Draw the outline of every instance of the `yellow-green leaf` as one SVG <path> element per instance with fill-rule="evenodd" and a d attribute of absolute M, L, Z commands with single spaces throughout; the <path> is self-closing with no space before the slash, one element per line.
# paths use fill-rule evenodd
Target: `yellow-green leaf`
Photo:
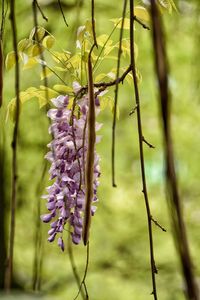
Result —
<path fill-rule="evenodd" d="M 78 68 L 81 62 L 81 60 L 80 55 L 76 54 L 70 58 L 67 63 L 67 67 L 70 67 L 68 68 L 72 67 L 76 69 Z"/>
<path fill-rule="evenodd" d="M 113 22 L 116 27 L 117 28 L 121 28 L 122 24 L 122 18 L 117 18 L 115 19 L 111 19 L 112 23 Z M 123 28 L 129 30 L 130 23 L 129 18 L 124 18 L 124 24 Z"/>
<path fill-rule="evenodd" d="M 73 89 L 71 87 L 63 85 L 57 85 L 59 84 L 55 85 L 54 84 L 53 89 L 60 93 L 66 93 L 66 94 L 74 92 L 73 91 Z"/>
<path fill-rule="evenodd" d="M 40 79 L 43 80 L 45 78 L 49 77 L 54 74 L 49 68 L 45 67 L 45 72 L 44 69 L 42 71 L 40 75 Z"/>
<path fill-rule="evenodd" d="M 9 70 L 15 65 L 16 61 L 15 57 L 15 53 L 16 52 L 12 51 L 8 53 L 6 57 L 5 63 L 7 71 L 8 70 Z"/>
<path fill-rule="evenodd" d="M 29 58 L 27 62 L 24 64 L 23 69 L 24 70 L 29 69 L 33 67 L 37 64 L 38 64 L 38 60 L 37 59 L 33 57 L 34 58 Z"/>
<path fill-rule="evenodd" d="M 147 10 L 142 6 L 135 6 L 134 9 L 134 16 L 135 16 L 139 19 L 143 21 L 148 22 L 150 21 L 150 16 Z"/>
<path fill-rule="evenodd" d="M 68 71 L 68 69 L 66 68 L 61 67 L 57 66 L 56 65 L 53 69 L 57 71 L 64 72 Z"/>
<path fill-rule="evenodd" d="M 104 49 L 104 54 L 106 57 L 109 53 L 110 55 L 110 51 L 111 52 L 118 46 L 116 45 L 112 46 L 106 45 L 106 47 Z"/>
<path fill-rule="evenodd" d="M 45 37 L 42 42 L 43 46 L 48 49 L 52 48 L 53 44 L 54 46 L 55 38 L 52 36 L 49 35 Z"/>
<path fill-rule="evenodd" d="M 173 0 L 159 0 L 158 2 L 161 7 L 162 8 L 163 8 L 169 12 L 170 14 L 172 11 L 172 7 L 177 13 L 177 9 L 175 4 Z"/>
<path fill-rule="evenodd" d="M 59 94 L 58 92 L 52 89 L 41 85 L 40 88 L 41 90 L 39 91 L 39 95 L 43 98 L 40 99 L 40 104 L 39 102 L 40 108 L 45 105 L 46 105 L 47 101 L 48 101 L 53 98 L 57 97 Z M 45 102 L 44 99 L 41 99 L 44 98 L 45 98 Z M 48 100 L 47 98 L 48 95 Z"/>
<path fill-rule="evenodd" d="M 95 77 L 95 82 L 99 82 L 107 76 L 105 73 L 102 73 L 98 75 Z"/>
<path fill-rule="evenodd" d="M 36 27 L 33 28 L 29 36 L 29 39 L 32 39 L 41 41 L 45 35 L 46 30 L 42 27 L 40 26 L 38 26 L 37 28 L 37 32 L 36 30 Z M 37 37 L 36 39 L 36 34 L 37 33 Z"/>
<path fill-rule="evenodd" d="M 86 20 L 85 27 L 86 31 L 90 34 L 92 35 L 92 22 L 90 20 Z"/>
<path fill-rule="evenodd" d="M 11 99 L 11 100 L 8 105 L 7 108 L 6 120 L 11 119 L 12 122 L 15 122 L 16 118 L 16 98 L 15 98 Z"/>
<path fill-rule="evenodd" d="M 107 34 L 103 34 L 97 37 L 97 42 L 99 46 L 103 47 L 105 43 L 108 39 L 108 35 Z M 113 41 L 109 40 L 110 41 L 112 42 Z"/>
<path fill-rule="evenodd" d="M 50 52 L 52 53 L 52 58 L 58 63 L 65 63 L 70 57 L 71 53 L 66 51 L 62 52 L 54 51 Z"/>
<path fill-rule="evenodd" d="M 18 44 L 18 51 L 24 52 L 25 50 L 26 49 L 33 44 L 32 43 L 29 39 L 22 39 Z"/>
<path fill-rule="evenodd" d="M 32 57 L 39 56 L 44 50 L 45 49 L 41 46 L 35 44 L 35 45 L 32 46 L 31 49 L 28 49 L 31 51 L 31 55 Z"/>

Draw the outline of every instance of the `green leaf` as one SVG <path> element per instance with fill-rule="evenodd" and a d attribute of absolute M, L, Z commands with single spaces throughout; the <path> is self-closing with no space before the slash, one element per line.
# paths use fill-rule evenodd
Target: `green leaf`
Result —
<path fill-rule="evenodd" d="M 29 69 L 33 67 L 38 64 L 38 60 L 37 59 L 33 57 L 34 58 L 28 58 L 28 60 L 25 64 L 24 62 L 23 70 Z"/>
<path fill-rule="evenodd" d="M 39 56 L 44 50 L 45 49 L 41 46 L 35 44 L 35 45 L 32 46 L 30 50 L 31 54 L 32 57 Z"/>
<path fill-rule="evenodd" d="M 61 52 L 55 51 L 50 52 L 52 53 L 52 58 L 58 63 L 65 63 L 70 58 L 71 54 L 70 52 L 66 51 Z"/>
<path fill-rule="evenodd" d="M 92 22 L 90 20 L 86 20 L 85 27 L 86 31 L 91 35 L 93 34 L 92 29 Z"/>
<path fill-rule="evenodd" d="M 97 42 L 100 47 L 103 47 L 106 42 L 108 39 L 108 35 L 107 34 L 103 34 L 97 37 Z M 111 41 L 112 44 L 112 40 L 108 40 Z"/>
<path fill-rule="evenodd" d="M 116 27 L 117 28 L 121 28 L 122 24 L 122 18 L 117 18 L 109 20 L 112 21 Z M 129 30 L 130 23 L 129 18 L 124 18 L 124 24 L 123 29 Z"/>
<path fill-rule="evenodd" d="M 48 67 L 44 67 L 45 69 L 45 73 L 43 69 L 42 72 L 40 74 L 40 79 L 43 80 L 45 78 L 49 77 L 54 74 Z"/>
<path fill-rule="evenodd" d="M 106 56 L 110 54 L 110 52 L 112 52 L 116 47 L 117 49 L 117 44 L 116 44 L 112 46 L 110 46 L 107 44 L 104 49 L 104 55 Z"/>
<path fill-rule="evenodd" d="M 107 74 L 103 73 L 100 74 L 95 77 L 95 82 L 99 82 L 103 80 L 102 79 L 106 78 Z"/>
<path fill-rule="evenodd" d="M 80 65 L 81 61 L 81 59 L 80 55 L 76 54 L 70 58 L 67 63 L 67 66 L 68 68 L 73 67 L 74 69 L 78 69 Z"/>
<path fill-rule="evenodd" d="M 69 70 L 66 68 L 61 67 L 57 66 L 56 65 L 53 69 L 60 72 L 65 72 Z"/>
<path fill-rule="evenodd" d="M 59 84 L 55 85 L 54 84 L 53 89 L 60 93 L 64 93 L 68 94 L 69 93 L 73 93 L 73 89 L 71 87 L 63 85 L 57 85 Z"/>
<path fill-rule="evenodd" d="M 55 38 L 52 36 L 49 35 L 47 36 L 43 39 L 42 44 L 45 48 L 49 49 L 53 47 L 51 46 L 53 46 L 55 42 Z"/>
<path fill-rule="evenodd" d="M 37 93 L 38 93 L 39 104 L 40 108 L 45 105 L 46 105 L 49 100 L 58 96 L 59 94 L 59 93 L 52 89 L 41 85 L 40 88 Z M 48 99 L 47 97 L 48 95 Z"/>
<path fill-rule="evenodd" d="M 16 52 L 12 51 L 8 53 L 6 57 L 5 63 L 7 71 L 8 70 L 9 70 L 14 66 L 16 62 L 15 53 Z"/>
<path fill-rule="evenodd" d="M 173 0 L 159 0 L 158 2 L 161 7 L 162 8 L 163 8 L 169 12 L 170 14 L 172 11 L 172 7 L 177 13 L 177 9 L 175 4 Z"/>
<path fill-rule="evenodd" d="M 38 26 L 36 31 L 36 27 L 33 28 L 29 36 L 29 39 L 34 40 L 32 39 L 37 40 L 40 42 L 43 38 L 45 35 L 46 31 L 43 27 L 39 26 Z M 36 34 L 37 32 L 37 36 L 36 38 Z"/>
<path fill-rule="evenodd" d="M 44 28 L 43 27 L 39 27 L 37 30 L 37 34 L 39 42 L 44 38 L 46 32 Z"/>
<path fill-rule="evenodd" d="M 8 105 L 7 108 L 6 120 L 11 119 L 12 122 L 15 122 L 16 120 L 16 98 L 15 98 L 11 99 L 11 100 Z"/>
<path fill-rule="evenodd" d="M 22 39 L 18 44 L 18 50 L 19 52 L 23 52 L 29 47 L 33 44 L 32 43 L 29 39 Z"/>
<path fill-rule="evenodd" d="M 134 9 L 134 16 L 135 16 L 139 19 L 143 21 L 148 22 L 150 21 L 150 16 L 147 10 L 142 6 L 135 6 Z"/>

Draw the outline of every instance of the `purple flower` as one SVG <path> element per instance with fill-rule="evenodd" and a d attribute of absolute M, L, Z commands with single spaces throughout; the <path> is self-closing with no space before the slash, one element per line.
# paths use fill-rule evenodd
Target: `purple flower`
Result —
<path fill-rule="evenodd" d="M 49 110 L 47 114 L 51 121 L 51 125 L 48 132 L 52 134 L 53 139 L 48 145 L 49 151 L 45 157 L 51 164 L 50 171 L 50 180 L 54 179 L 53 184 L 47 188 L 47 195 L 41 196 L 48 201 L 46 205 L 49 213 L 41 216 L 41 220 L 46 223 L 52 221 L 50 225 L 51 228 L 48 232 L 48 241 L 53 242 L 57 234 L 59 235 L 58 240 L 58 246 L 64 251 L 63 231 L 67 223 L 70 227 L 71 237 L 74 244 L 79 244 L 82 238 L 83 222 L 83 215 L 85 204 L 85 168 L 87 152 L 87 126 L 88 96 L 84 95 L 77 103 L 80 113 L 75 113 L 72 117 L 72 110 L 68 108 L 69 100 L 69 96 L 60 96 L 51 100 L 55 107 Z M 99 157 L 95 152 L 94 175 L 94 195 L 93 202 L 98 201 L 96 193 L 99 183 L 98 179 L 100 175 L 99 161 Z M 90 215 L 94 215 L 97 206 L 92 206 Z M 96 131 L 100 129 L 101 125 L 96 123 Z M 96 104 L 99 106 L 98 98 Z M 99 136 L 96 140 L 98 143 Z M 97 106 L 97 114 L 99 109 Z M 78 91 L 78 86 L 75 87 Z"/>

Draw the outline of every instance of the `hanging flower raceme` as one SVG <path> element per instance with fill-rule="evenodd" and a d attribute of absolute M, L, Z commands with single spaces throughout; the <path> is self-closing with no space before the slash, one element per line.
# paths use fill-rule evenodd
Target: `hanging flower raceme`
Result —
<path fill-rule="evenodd" d="M 45 156 L 51 163 L 50 172 L 50 179 L 55 181 L 47 189 L 48 194 L 41 197 L 47 199 L 47 209 L 50 212 L 41 216 L 42 221 L 46 223 L 51 222 L 51 228 L 48 232 L 49 236 L 48 241 L 51 242 L 55 240 L 56 235 L 59 235 L 58 240 L 58 244 L 64 252 L 63 231 L 68 222 L 70 226 L 70 232 L 73 243 L 78 244 L 81 242 L 83 222 L 83 215 L 85 203 L 85 170 L 87 147 L 87 122 L 88 100 L 88 96 L 84 95 L 77 103 L 78 109 L 78 113 L 75 114 L 73 110 L 68 108 L 69 100 L 69 96 L 60 96 L 51 100 L 55 108 L 48 110 L 48 116 L 51 120 L 51 125 L 48 132 L 53 135 L 53 139 L 49 145 L 50 151 Z M 94 193 L 93 202 L 97 202 L 97 193 L 98 179 L 100 175 L 99 162 L 99 157 L 95 152 L 94 177 Z M 92 205 L 91 213 L 93 216 L 97 206 Z M 96 131 L 100 129 L 101 125 L 96 122 Z M 96 142 L 100 139 L 97 137 Z M 98 107 L 98 98 L 97 105 Z"/>

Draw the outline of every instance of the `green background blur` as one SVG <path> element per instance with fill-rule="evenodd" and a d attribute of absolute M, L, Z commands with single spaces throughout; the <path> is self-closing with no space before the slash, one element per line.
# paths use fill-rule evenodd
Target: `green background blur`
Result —
<path fill-rule="evenodd" d="M 101 183 L 98 190 L 99 200 L 97 213 L 92 220 L 90 243 L 90 263 L 87 278 L 87 285 L 91 300 L 125 300 L 134 299 L 141 300 L 152 299 L 151 276 L 149 262 L 149 249 L 146 212 L 142 192 L 136 120 L 135 114 L 129 117 L 129 113 L 134 106 L 133 89 L 126 83 L 120 87 L 119 100 L 120 116 L 117 124 L 116 165 L 117 188 L 111 188 L 111 141 L 112 113 L 107 107 L 97 118 L 104 124 L 101 130 L 102 140 L 98 147 L 98 151 L 101 157 Z M 199 256 L 200 244 L 200 185 L 199 180 L 200 158 L 200 101 L 199 97 L 200 87 L 199 75 L 200 21 L 199 17 L 200 5 L 198 1 L 178 1 L 179 13 L 165 14 L 164 18 L 166 31 L 168 56 L 170 65 L 170 75 L 169 79 L 172 98 L 172 125 L 180 192 L 184 207 L 184 214 L 197 281 L 200 275 L 200 260 Z M 10 296 L 0 295 L 1 299 L 31 299 L 36 298 L 73 300 L 77 293 L 77 287 L 71 268 L 67 251 L 62 253 L 55 242 L 51 244 L 46 241 L 49 224 L 42 224 L 44 248 L 41 291 L 35 295 L 32 291 L 35 228 L 38 200 L 42 202 L 41 212 L 46 213 L 45 204 L 37 190 L 48 186 L 48 179 L 41 184 L 41 178 L 44 162 L 43 158 L 50 138 L 48 134 L 48 122 L 45 109 L 39 110 L 37 101 L 33 99 L 24 104 L 21 114 L 18 156 L 18 172 L 19 176 L 14 261 L 14 272 L 18 284 L 24 287 L 24 292 L 17 291 Z M 158 298 L 162 300 L 184 300 L 184 288 L 174 244 L 164 189 L 162 136 L 157 95 L 157 85 L 154 72 L 151 37 L 151 32 L 144 30 L 136 23 L 135 39 L 139 50 L 137 66 L 142 75 L 140 86 L 143 131 L 145 138 L 157 148 L 151 149 L 144 144 L 146 174 L 152 216 L 167 229 L 166 233 L 153 225 L 156 264 L 158 269 L 157 282 Z M 50 31 L 56 38 L 58 44 L 70 51 L 74 51 L 75 39 L 75 29 L 78 24 L 77 9 L 68 7 L 65 11 L 66 18 L 70 26 L 67 29 L 59 12 L 49 0 L 42 0 L 39 2 L 49 19 L 48 24 L 39 16 L 39 23 Z M 6 107 L 9 101 L 14 95 L 14 70 L 5 71 L 4 94 L 4 105 L 1 111 L 1 118 L 5 133 L 3 141 L 6 148 L 6 195 L 9 202 L 10 192 L 11 145 L 13 125 L 11 121 L 5 121 Z M 121 16 L 123 1 L 96 0 L 96 27 L 97 35 L 105 33 L 109 34 L 113 25 L 109 20 Z M 18 40 L 28 36 L 34 25 L 30 0 L 16 0 L 17 8 Z M 42 84 L 39 77 L 40 72 L 39 68 L 21 72 L 21 90 Z M 86 248 L 81 245 L 73 247 L 77 268 L 81 277 L 84 273 Z M 85 1 L 79 16 L 79 25 L 84 24 L 85 20 L 90 18 L 90 1 Z M 5 36 L 5 53 L 12 49 L 12 39 L 9 21 L 7 18 Z M 109 68 L 115 67 L 116 61 L 106 61 Z M 118 30 L 113 38 L 118 39 Z M 58 83 L 55 78 L 49 82 Z M 110 95 L 113 95 L 114 89 L 110 89 Z M 65 0 L 65 4 L 74 2 Z"/>

